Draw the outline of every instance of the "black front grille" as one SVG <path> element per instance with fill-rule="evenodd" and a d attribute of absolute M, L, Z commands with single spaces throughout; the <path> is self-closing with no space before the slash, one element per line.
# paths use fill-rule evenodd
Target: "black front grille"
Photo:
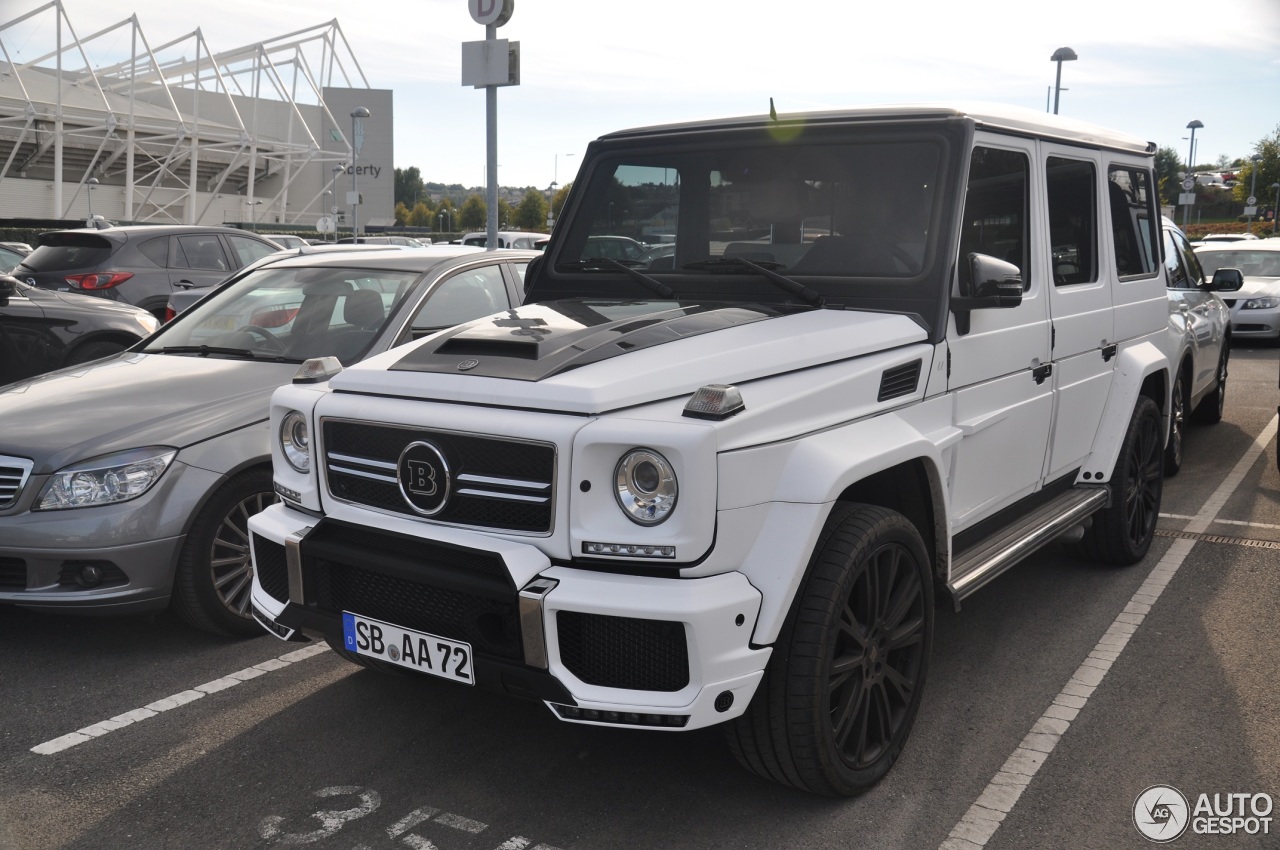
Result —
<path fill-rule="evenodd" d="M 688 653 L 684 625 L 677 622 L 608 616 L 558 610 L 556 616 L 561 659 L 570 672 L 586 683 L 606 687 L 636 690 L 671 692 L 680 690 L 689 684 Z"/>
<path fill-rule="evenodd" d="M 21 493 L 31 471 L 31 463 L 24 459 L 0 456 L 0 508 L 7 508 L 14 504 Z"/>
<path fill-rule="evenodd" d="M 338 499 L 411 516 L 419 516 L 406 502 L 398 484 L 395 466 L 407 445 L 423 440 L 437 447 L 449 465 L 451 494 L 444 508 L 430 518 L 435 521 L 473 527 L 535 533 L 549 533 L 553 520 L 556 453 L 554 445 L 493 437 L 334 420 L 323 421 L 323 447 L 330 493 Z"/>
<path fill-rule="evenodd" d="M 374 531 L 325 520 L 301 543 L 304 592 L 307 604 L 334 613 L 346 611 L 406 628 L 467 642 L 478 653 L 523 662 L 523 647 L 519 625 L 517 594 L 499 555 L 424 541 L 402 535 Z"/>
<path fill-rule="evenodd" d="M 22 558 L 0 557 L 0 590 L 24 590 L 27 585 L 26 563 Z"/>
<path fill-rule="evenodd" d="M 252 537 L 253 557 L 258 580 L 263 589 L 273 598 L 282 603 L 288 602 L 288 583 L 286 553 L 284 546 L 253 533 Z"/>

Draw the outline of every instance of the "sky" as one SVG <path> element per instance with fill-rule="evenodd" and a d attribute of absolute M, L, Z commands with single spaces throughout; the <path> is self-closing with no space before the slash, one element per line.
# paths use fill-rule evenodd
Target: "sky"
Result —
<path fill-rule="evenodd" d="M 1197 164 L 1248 156 L 1280 126 L 1280 0 L 1074 0 L 1060 5 L 1022 0 L 881 0 L 783 0 L 515 0 L 514 13 L 497 37 L 521 42 L 521 84 L 498 89 L 498 166 L 500 185 L 544 188 L 572 180 L 589 141 L 614 130 L 702 118 L 766 114 L 772 96 L 779 114 L 889 103 L 996 102 L 1045 111 L 1051 101 L 1057 65 L 1048 58 L 1059 47 L 1071 47 L 1080 58 L 1063 64 L 1059 113 L 1126 132 L 1189 156 L 1188 122 L 1202 121 L 1195 138 Z M 466 0 L 85 0 L 63 0 L 68 19 L 81 39 L 135 13 L 150 44 L 161 45 L 200 29 L 213 52 L 227 50 L 336 20 L 371 88 L 393 90 L 395 109 L 394 166 L 419 168 L 424 180 L 477 187 L 485 183 L 485 92 L 461 85 L 461 43 L 482 40 L 486 30 L 471 19 Z M 46 52 L 54 42 L 54 15 L 50 10 L 2 33 L 18 64 Z M 90 62 L 105 66 L 129 43 L 124 30 L 90 43 Z M 0 25 L 45 5 L 44 0 L 0 0 Z"/>

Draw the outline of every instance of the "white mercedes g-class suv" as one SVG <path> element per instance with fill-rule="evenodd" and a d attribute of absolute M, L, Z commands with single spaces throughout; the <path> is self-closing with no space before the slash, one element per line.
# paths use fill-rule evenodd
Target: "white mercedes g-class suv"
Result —
<path fill-rule="evenodd" d="M 1160 505 L 1171 369 L 1157 342 L 1168 321 L 1152 143 L 1045 114 L 997 108 L 894 107 L 689 123 L 612 133 L 591 143 L 547 251 L 529 267 L 525 305 L 405 345 L 342 371 L 314 361 L 272 398 L 274 480 L 281 502 L 251 518 L 255 616 L 281 639 L 322 636 L 339 655 L 372 668 L 410 670 L 542 701 L 563 722 L 679 732 L 722 723 L 738 760 L 765 777 L 825 795 L 853 795 L 874 785 L 902 752 L 922 698 L 937 604 L 953 605 L 1047 542 L 1064 536 L 1089 559 L 1131 565 L 1149 551 Z M 645 265 L 591 255 L 592 236 L 674 234 L 674 253 Z"/>

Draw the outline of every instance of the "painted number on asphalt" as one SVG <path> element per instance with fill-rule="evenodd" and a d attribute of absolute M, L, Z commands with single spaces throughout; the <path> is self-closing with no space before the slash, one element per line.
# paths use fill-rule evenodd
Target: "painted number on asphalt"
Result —
<path fill-rule="evenodd" d="M 359 804 L 347 809 L 328 809 L 315 812 L 309 816 L 320 823 L 320 828 L 305 832 L 286 832 L 284 828 L 286 818 L 277 814 L 263 818 L 259 826 L 259 831 L 263 839 L 272 844 L 284 846 L 295 846 L 309 844 L 328 838 L 336 833 L 349 822 L 362 818 L 378 809 L 381 804 L 381 797 L 378 792 L 358 786 L 335 786 L 314 791 L 315 796 L 322 798 L 349 796 L 358 798 Z M 412 830 L 429 821 L 474 835 L 480 834 L 488 828 L 488 824 L 429 806 L 424 806 L 414 810 L 386 828 L 387 838 L 417 850 L 439 850 L 435 844 Z M 495 850 L 560 850 L 550 845 L 542 844 L 533 845 L 530 839 L 517 835 L 509 838 L 496 846 Z M 359 844 L 351 850 L 371 850 L 367 845 Z"/>

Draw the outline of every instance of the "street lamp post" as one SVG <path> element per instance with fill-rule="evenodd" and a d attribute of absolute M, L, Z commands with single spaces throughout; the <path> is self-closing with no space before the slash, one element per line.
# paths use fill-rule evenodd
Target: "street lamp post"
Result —
<path fill-rule="evenodd" d="M 256 232 L 256 214 L 255 207 L 263 203 L 261 199 L 252 201 L 248 204 L 249 208 L 248 210 L 251 227 L 251 232 Z"/>
<path fill-rule="evenodd" d="M 1277 232 L 1277 223 L 1280 222 L 1280 182 L 1276 182 L 1270 186 L 1275 192 L 1275 199 L 1273 203 L 1273 210 L 1272 214 L 1273 222 L 1273 237 Z"/>
<path fill-rule="evenodd" d="M 1186 178 L 1190 179 L 1191 185 L 1186 191 L 1194 193 L 1194 168 L 1195 134 L 1197 129 L 1203 128 L 1203 123 L 1197 119 L 1189 122 L 1186 126 L 1190 131 L 1189 154 L 1186 173 Z M 1184 209 L 1184 217 L 1183 226 L 1186 227 L 1189 221 L 1189 216 L 1191 204 L 1187 204 Z"/>
<path fill-rule="evenodd" d="M 1256 211 L 1256 181 L 1258 168 L 1262 159 L 1261 155 L 1255 154 L 1249 158 L 1252 164 L 1251 171 L 1251 185 L 1249 201 L 1249 206 Z M 1251 228 L 1253 215 L 1248 215 L 1246 225 L 1246 233 L 1252 233 Z"/>
<path fill-rule="evenodd" d="M 96 227 L 96 223 L 94 217 L 92 209 L 92 196 L 94 188 L 99 184 L 98 178 L 90 177 L 86 182 L 88 197 L 88 211 L 87 226 L 92 227 Z"/>
<path fill-rule="evenodd" d="M 553 180 L 551 186 L 552 192 L 549 206 L 548 227 L 553 228 L 557 218 L 556 211 L 554 205 L 556 191 L 559 186 L 558 181 L 558 158 L 561 154 L 567 157 L 575 156 L 574 152 L 562 154 L 556 153 L 554 159 Z"/>
<path fill-rule="evenodd" d="M 359 231 L 358 226 L 358 213 L 359 199 L 357 181 L 357 171 L 356 161 L 363 145 L 364 137 L 363 119 L 370 117 L 370 111 L 364 107 L 358 107 L 350 113 L 352 120 L 352 161 L 351 165 L 352 187 L 352 194 L 350 200 L 352 208 L 352 217 L 353 239 L 358 244 Z"/>
<path fill-rule="evenodd" d="M 1054 91 L 1053 113 L 1058 115 L 1059 109 L 1059 97 L 1061 89 L 1061 81 L 1062 63 L 1065 61 L 1073 61 L 1078 59 L 1078 55 L 1069 47 L 1061 47 L 1054 51 L 1050 58 L 1057 63 L 1056 76 Z"/>
<path fill-rule="evenodd" d="M 336 183 L 339 176 L 345 169 L 344 165 L 339 164 L 332 167 L 332 190 L 333 202 L 330 208 L 329 212 L 333 219 L 333 239 L 336 244 L 338 238 L 337 216 L 339 211 L 338 197 L 336 193 Z"/>

